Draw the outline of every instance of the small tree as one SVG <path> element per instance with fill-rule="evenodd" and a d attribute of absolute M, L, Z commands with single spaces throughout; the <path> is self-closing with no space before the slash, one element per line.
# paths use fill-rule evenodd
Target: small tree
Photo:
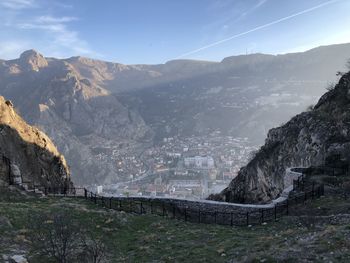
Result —
<path fill-rule="evenodd" d="M 83 236 L 82 238 L 82 242 L 83 250 L 81 256 L 82 262 L 100 263 L 105 261 L 106 255 L 106 247 L 101 237 L 98 237 L 88 230 Z"/>
<path fill-rule="evenodd" d="M 43 256 L 48 256 L 60 263 L 68 263 L 75 253 L 81 249 L 81 245 L 79 241 L 81 240 L 80 229 L 78 225 L 74 223 L 71 216 L 65 211 L 60 211 L 52 215 L 42 214 L 34 216 L 29 219 L 31 232 L 29 238 L 32 243 L 34 252 L 35 252 Z"/>

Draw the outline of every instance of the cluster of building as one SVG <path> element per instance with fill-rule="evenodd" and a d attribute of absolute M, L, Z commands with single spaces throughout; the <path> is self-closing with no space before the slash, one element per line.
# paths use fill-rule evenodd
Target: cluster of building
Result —
<path fill-rule="evenodd" d="M 237 174 L 240 168 L 247 162 L 251 152 L 257 150 L 257 147 L 251 144 L 247 138 L 236 138 L 228 136 L 223 136 L 214 133 L 206 137 L 199 137 L 179 138 L 175 137 L 165 138 L 161 144 L 149 148 L 145 150 L 136 158 L 136 154 L 132 157 L 124 156 L 124 159 L 117 159 L 117 166 L 124 171 L 128 171 L 129 175 L 124 183 L 120 183 L 103 187 L 103 192 L 114 195 L 138 195 L 162 196 L 197 199 L 206 197 L 212 193 L 216 193 L 224 189 Z M 131 174 L 131 169 L 125 169 L 125 164 L 132 162 L 132 167 L 138 168 Z"/>

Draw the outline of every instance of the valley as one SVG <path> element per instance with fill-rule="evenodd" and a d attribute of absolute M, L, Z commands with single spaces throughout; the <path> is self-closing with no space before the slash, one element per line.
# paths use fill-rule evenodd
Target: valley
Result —
<path fill-rule="evenodd" d="M 110 185 L 119 194 L 139 194 L 144 192 L 150 194 L 169 194 L 175 183 L 180 183 L 179 187 L 186 189 L 179 196 L 202 198 L 212 191 L 220 189 L 235 176 L 239 168 L 247 163 L 251 151 L 255 151 L 262 144 L 269 129 L 279 125 L 316 102 L 330 84 L 338 79 L 335 72 L 344 70 L 347 58 L 342 55 L 350 52 L 350 43 L 316 48 L 302 53 L 279 55 L 250 54 L 225 58 L 220 62 L 213 62 L 189 60 L 177 60 L 157 65 L 126 65 L 80 57 L 73 57 L 66 59 L 47 58 L 34 50 L 25 51 L 18 59 L 0 61 L 0 93 L 12 101 L 25 120 L 46 132 L 66 157 L 75 185 L 93 187 Z M 213 169 L 183 169 L 184 158 L 197 156 L 212 157 L 214 161 Z M 160 177 L 162 182 L 158 192 L 156 182 Z M 327 68 L 321 61 L 328 61 Z M 189 151 L 183 151 L 187 146 Z M 188 184 L 182 180 L 189 180 Z"/>

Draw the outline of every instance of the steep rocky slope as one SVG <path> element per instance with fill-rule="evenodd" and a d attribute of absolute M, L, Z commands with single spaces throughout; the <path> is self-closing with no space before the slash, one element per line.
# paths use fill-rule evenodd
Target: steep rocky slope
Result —
<path fill-rule="evenodd" d="M 71 185 L 70 174 L 65 159 L 58 151 L 50 139 L 42 132 L 36 128 L 28 125 L 15 111 L 11 102 L 6 100 L 0 96 L 0 184 L 24 183 L 29 185 L 33 184 L 49 187 L 62 187 Z"/>
<path fill-rule="evenodd" d="M 301 113 L 293 118 L 286 124 L 278 128 L 271 129 L 268 134 L 265 144 L 256 154 L 256 156 L 244 167 L 240 171 L 238 175 L 225 190 L 221 193 L 221 197 L 227 201 L 248 203 L 259 202 L 266 202 L 277 197 L 285 186 L 284 181 L 285 169 L 291 167 L 307 167 L 313 165 L 315 166 L 328 164 L 329 165 L 340 164 L 348 166 L 350 161 L 350 72 L 342 76 L 342 77 L 337 85 L 319 99 L 319 101 L 311 111 Z"/>

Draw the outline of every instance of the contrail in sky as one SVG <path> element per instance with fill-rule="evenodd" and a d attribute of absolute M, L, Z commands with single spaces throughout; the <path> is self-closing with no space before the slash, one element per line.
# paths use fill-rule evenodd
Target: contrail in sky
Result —
<path fill-rule="evenodd" d="M 315 6 L 299 12 L 280 19 L 274 21 L 254 28 L 249 30 L 232 36 L 221 40 L 196 49 L 183 54 L 175 58 L 175 59 L 179 59 L 185 57 L 189 55 L 194 54 L 206 49 L 219 45 L 223 43 L 231 40 L 248 34 L 268 27 L 293 18 L 313 11 L 337 2 L 341 1 L 343 0 L 331 0 Z"/>

